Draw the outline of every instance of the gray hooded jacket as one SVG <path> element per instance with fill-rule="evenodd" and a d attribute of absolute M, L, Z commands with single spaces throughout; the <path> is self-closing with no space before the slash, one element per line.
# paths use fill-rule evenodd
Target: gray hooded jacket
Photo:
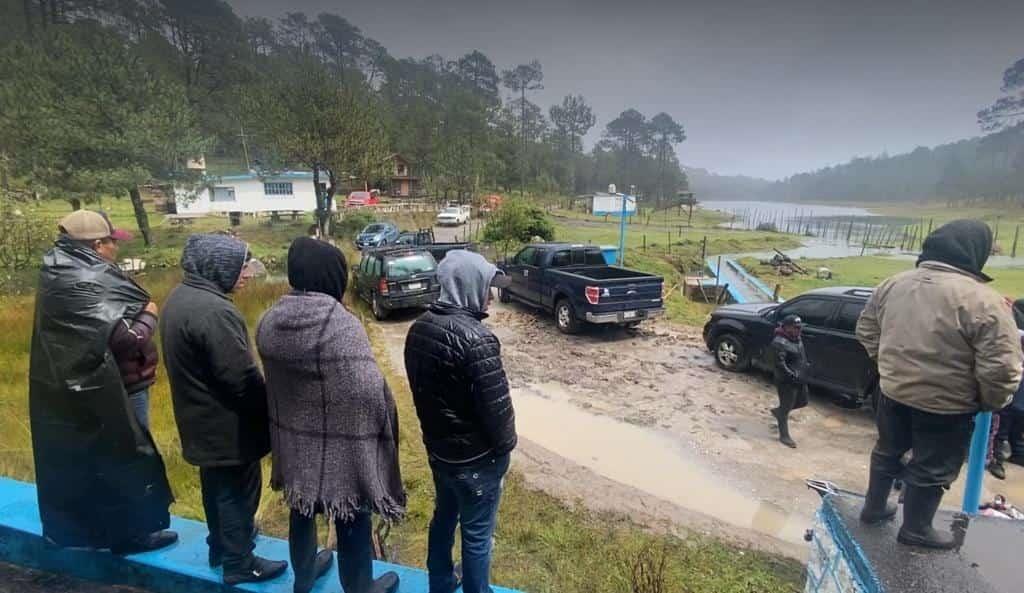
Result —
<path fill-rule="evenodd" d="M 245 320 L 227 295 L 241 274 L 247 249 L 243 242 L 225 235 L 195 235 L 189 238 L 182 256 L 183 282 L 173 290 L 164 306 L 160 321 L 161 340 L 184 457 L 189 463 L 202 467 L 240 465 L 261 459 L 270 449 L 265 383 L 252 354 Z"/>

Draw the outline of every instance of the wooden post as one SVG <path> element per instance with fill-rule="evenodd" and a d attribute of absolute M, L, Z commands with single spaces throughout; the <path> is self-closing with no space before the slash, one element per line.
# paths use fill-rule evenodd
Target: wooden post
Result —
<path fill-rule="evenodd" d="M 672 248 L 672 234 L 670 229 L 669 228 L 667 235 L 668 233 L 668 253 L 671 254 Z"/>
<path fill-rule="evenodd" d="M 868 225 L 865 231 L 865 234 L 863 239 L 862 248 L 860 255 L 863 256 L 865 253 L 870 237 L 871 229 L 871 225 Z"/>
<path fill-rule="evenodd" d="M 778 299 L 780 294 L 781 288 L 781 284 L 776 284 L 774 290 L 772 300 L 773 298 L 773 302 L 778 302 Z"/>
<path fill-rule="evenodd" d="M 1000 217 L 996 216 L 996 222 L 993 239 L 993 244 L 996 244 L 998 242 L 999 234 L 1000 221 Z"/>
<path fill-rule="evenodd" d="M 704 236 L 702 241 L 700 265 L 703 270 L 703 266 L 704 268 L 706 258 L 707 236 Z"/>
<path fill-rule="evenodd" d="M 851 240 L 852 236 L 853 226 L 853 219 L 851 218 L 848 228 L 846 239 L 847 244 L 849 244 Z"/>
<path fill-rule="evenodd" d="M 647 248 L 646 241 L 646 234 L 644 234 L 643 237 L 643 246 L 642 248 L 644 253 L 646 253 Z"/>
<path fill-rule="evenodd" d="M 930 235 L 932 231 L 933 225 L 933 219 L 929 219 L 928 229 L 927 234 Z"/>
<path fill-rule="evenodd" d="M 1016 225 L 1011 254 L 1011 257 L 1015 258 L 1016 256 L 1017 245 L 1019 236 L 1020 229 L 1020 225 Z"/>

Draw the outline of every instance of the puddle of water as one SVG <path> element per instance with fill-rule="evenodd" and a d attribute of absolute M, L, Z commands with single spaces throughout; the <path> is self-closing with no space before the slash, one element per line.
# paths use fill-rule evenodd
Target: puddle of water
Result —
<path fill-rule="evenodd" d="M 768 502 L 758 500 L 740 492 L 696 463 L 686 458 L 684 448 L 663 434 L 579 409 L 571 403 L 569 395 L 559 383 L 545 383 L 512 390 L 518 430 L 522 436 L 555 453 L 610 479 L 633 487 L 679 506 L 742 528 L 749 528 L 790 543 L 803 544 L 803 536 L 809 521 Z"/>

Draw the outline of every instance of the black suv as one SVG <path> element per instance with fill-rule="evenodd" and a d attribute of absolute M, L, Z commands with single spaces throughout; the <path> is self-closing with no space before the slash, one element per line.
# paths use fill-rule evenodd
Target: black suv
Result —
<path fill-rule="evenodd" d="M 434 303 L 439 298 L 440 288 L 436 278 L 436 261 L 428 250 L 414 247 L 389 247 L 366 250 L 354 274 L 357 294 L 370 304 L 375 319 L 385 320 L 392 310 L 424 307 Z"/>
<path fill-rule="evenodd" d="M 790 314 L 798 315 L 803 321 L 803 334 L 809 365 L 809 384 L 836 392 L 860 404 L 873 397 L 878 383 L 877 367 L 855 337 L 856 323 L 873 289 L 860 287 L 838 287 L 813 290 L 779 304 L 765 303 L 728 305 L 717 308 L 709 317 L 703 331 L 704 340 L 720 367 L 732 371 L 745 371 L 751 366 L 767 371 L 772 370 L 773 363 L 769 346 L 779 320 Z"/>

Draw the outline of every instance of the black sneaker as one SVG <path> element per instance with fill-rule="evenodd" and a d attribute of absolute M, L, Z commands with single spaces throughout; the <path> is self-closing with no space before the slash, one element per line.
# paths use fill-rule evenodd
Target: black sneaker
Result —
<path fill-rule="evenodd" d="M 393 572 L 387 572 L 380 577 L 374 580 L 370 588 L 370 593 L 394 593 L 397 591 L 399 584 L 399 576 Z"/>
<path fill-rule="evenodd" d="M 273 561 L 257 556 L 253 556 L 248 568 L 239 571 L 225 572 L 223 580 L 225 584 L 233 585 L 237 584 L 255 582 L 262 582 L 274 579 L 283 574 L 286 570 L 288 566 L 288 562 L 284 561 Z"/>
<path fill-rule="evenodd" d="M 1006 480 L 1006 475 L 1005 468 L 1001 461 L 993 461 L 986 468 L 992 476 L 1000 480 Z"/>
<path fill-rule="evenodd" d="M 159 531 L 130 539 L 130 540 L 111 546 L 111 552 L 116 555 L 126 555 L 147 552 L 163 548 L 178 542 L 178 533 L 171 531 Z"/>

